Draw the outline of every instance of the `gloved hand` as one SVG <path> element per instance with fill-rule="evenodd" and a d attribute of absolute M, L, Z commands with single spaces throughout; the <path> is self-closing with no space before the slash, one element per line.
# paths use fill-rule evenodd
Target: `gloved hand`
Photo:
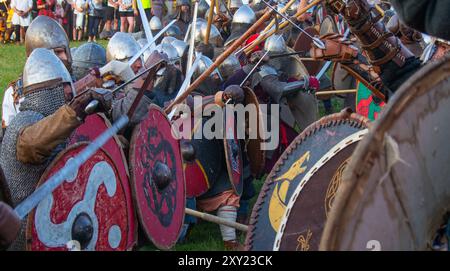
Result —
<path fill-rule="evenodd" d="M 99 70 L 102 77 L 109 74 L 114 74 L 112 75 L 119 76 L 123 81 L 127 81 L 134 77 L 135 75 L 133 71 L 130 66 L 126 63 L 115 60 L 113 60 L 101 68 Z"/>
<path fill-rule="evenodd" d="M 0 202 L 0 249 L 4 249 L 8 247 L 16 238 L 19 232 L 21 223 L 20 219 L 16 214 L 12 208 L 3 202 Z"/>
<path fill-rule="evenodd" d="M 101 111 L 102 112 L 107 112 L 111 109 L 112 99 L 112 94 L 110 91 L 103 89 L 89 89 L 81 94 L 76 96 L 68 105 L 75 111 L 78 118 L 82 121 L 86 118 L 87 115 L 92 113 Z M 93 110 L 87 111 L 87 107 L 89 103 L 94 100 L 98 100 L 98 106 Z"/>
<path fill-rule="evenodd" d="M 357 48 L 352 45 L 350 41 L 342 40 L 342 36 L 338 34 L 333 33 L 329 33 L 320 37 L 325 45 L 325 49 L 317 48 L 312 42 L 312 47 L 310 50 L 310 54 L 312 58 L 319 60 L 330 60 L 339 62 L 344 61 L 349 61 L 356 57 L 358 53 Z"/>

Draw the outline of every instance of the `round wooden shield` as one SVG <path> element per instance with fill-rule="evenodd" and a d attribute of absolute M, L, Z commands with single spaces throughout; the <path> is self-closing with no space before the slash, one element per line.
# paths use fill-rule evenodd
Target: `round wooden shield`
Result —
<path fill-rule="evenodd" d="M 70 247 L 82 250 L 96 250 L 100 251 L 111 250 L 127 250 L 129 242 L 128 238 L 130 229 L 129 212 L 134 212 L 132 206 L 128 205 L 125 188 L 121 179 L 116 162 L 104 149 L 100 149 L 71 176 L 42 201 L 38 205 L 28 216 L 27 225 L 27 250 L 66 250 Z M 89 143 L 78 143 L 67 148 L 57 156 L 46 170 L 38 183 L 38 187 L 44 183 L 70 160 L 78 155 Z"/>
<path fill-rule="evenodd" d="M 111 127 L 111 124 L 104 114 L 98 113 L 87 116 L 82 126 L 81 125 L 73 132 L 69 138 L 68 146 L 81 142 L 91 142 L 99 136 L 104 131 Z M 113 136 L 102 148 L 110 155 L 115 162 L 118 171 L 121 178 L 120 179 L 124 188 L 126 198 L 128 206 L 133 206 L 133 199 L 129 179 L 128 163 L 124 152 L 122 144 L 117 136 Z M 128 218 L 130 225 L 128 240 L 130 241 L 128 248 L 130 249 L 137 244 L 137 220 L 134 212 L 129 212 L 130 217 Z"/>
<path fill-rule="evenodd" d="M 130 162 L 132 187 L 139 220 L 148 238 L 160 249 L 169 249 L 176 243 L 184 220 L 185 198 L 185 182 L 179 141 L 172 133 L 171 124 L 164 112 L 155 105 L 150 105 L 147 116 L 134 128 L 130 145 Z"/>
<path fill-rule="evenodd" d="M 283 218 L 286 214 L 288 205 L 298 190 L 302 188 L 305 184 L 302 180 L 327 153 L 337 144 L 342 142 L 350 136 L 362 130 L 366 129 L 368 121 L 362 117 L 345 110 L 339 113 L 327 116 L 312 124 L 301 133 L 290 145 L 282 155 L 266 179 L 253 209 L 246 241 L 246 248 L 249 250 L 273 250 L 275 246 L 277 234 L 280 230 L 280 226 Z M 320 211 L 325 201 L 325 195 L 318 192 L 313 195 L 309 195 L 308 198 L 322 196 L 320 205 L 315 206 L 311 212 L 311 216 L 318 220 L 322 218 L 323 214 L 315 214 L 316 210 Z M 323 182 L 317 182 L 317 188 L 315 182 L 307 184 L 313 189 L 319 189 Z M 305 221 L 304 224 L 309 223 L 313 224 L 313 221 Z"/>
<path fill-rule="evenodd" d="M 246 127 L 249 127 L 246 130 L 246 136 L 245 147 L 248 160 L 250 165 L 250 169 L 252 174 L 255 178 L 259 178 L 263 172 L 265 164 L 265 152 L 262 148 L 263 140 L 261 137 L 262 133 L 264 132 L 263 117 L 259 102 L 256 95 L 250 88 L 244 87 L 245 99 L 245 106 L 254 106 L 254 114 L 257 114 L 256 123 L 254 119 L 250 118 L 250 115 L 246 116 Z M 252 110 L 251 108 L 248 110 Z"/>
<path fill-rule="evenodd" d="M 224 137 L 223 141 L 225 154 L 225 159 L 227 167 L 228 176 L 231 183 L 234 191 L 237 195 L 241 195 L 243 190 L 243 168 L 242 153 L 238 136 L 235 117 L 233 109 L 229 110 L 226 105 L 224 108 Z"/>
<path fill-rule="evenodd" d="M 313 251 L 318 250 L 320 240 L 327 217 L 342 178 L 342 173 L 346 166 L 354 150 L 358 143 L 363 137 L 367 133 L 367 128 L 350 135 L 334 146 L 311 167 L 301 180 L 295 191 L 286 206 L 286 211 L 281 220 L 273 250 L 294 251 Z M 291 154 L 295 155 L 295 151 Z"/>
<path fill-rule="evenodd" d="M 339 33 L 336 23 L 333 17 L 329 15 L 327 15 L 323 20 L 320 25 L 320 29 L 319 34 L 321 36 L 332 33 Z"/>
<path fill-rule="evenodd" d="M 356 113 L 357 113 L 367 118 L 372 121 L 376 120 L 381 112 L 382 108 L 386 105 L 383 101 L 376 101 L 377 98 L 373 96 L 371 91 L 363 84 L 360 81 L 357 85 L 356 106 Z"/>
<path fill-rule="evenodd" d="M 305 34 L 306 33 L 301 32 L 298 36 L 298 37 L 293 47 L 294 51 L 309 52 L 312 46 L 312 42 L 310 37 Z M 316 75 L 320 70 L 320 69 L 323 65 L 323 61 L 303 61 L 303 63 L 310 75 Z M 309 27 L 304 30 L 309 34 L 314 37 L 319 35 L 318 31 L 313 27 Z"/>
<path fill-rule="evenodd" d="M 437 232 L 447 222 L 450 203 L 450 187 L 449 183 L 450 169 L 447 165 L 450 158 L 450 146 L 448 142 L 450 135 L 450 57 L 425 66 L 402 85 L 392 97 L 373 127 L 357 147 L 343 177 L 342 182 L 328 217 L 320 244 L 320 250 L 425 250 L 430 249 Z"/>

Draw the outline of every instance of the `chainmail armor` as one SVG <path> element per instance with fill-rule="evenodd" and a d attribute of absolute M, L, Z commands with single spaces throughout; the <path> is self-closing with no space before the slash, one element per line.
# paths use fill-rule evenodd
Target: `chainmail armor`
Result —
<path fill-rule="evenodd" d="M 13 206 L 15 206 L 29 196 L 34 191 L 38 181 L 48 165 L 59 151 L 65 147 L 66 143 L 61 144 L 54 150 L 53 155 L 42 164 L 38 165 L 27 164 L 20 162 L 17 158 L 16 148 L 18 135 L 22 128 L 35 124 L 49 115 L 55 112 L 58 108 L 64 104 L 64 93 L 62 85 L 56 87 L 41 90 L 26 94 L 23 102 L 21 105 L 21 111 L 15 116 L 6 130 L 3 140 L 0 155 L 0 164 L 4 172 L 11 194 Z M 26 242 L 25 237 L 26 224 L 27 218 L 22 220 L 20 233 L 14 243 L 10 246 L 9 250 L 24 250 Z"/>

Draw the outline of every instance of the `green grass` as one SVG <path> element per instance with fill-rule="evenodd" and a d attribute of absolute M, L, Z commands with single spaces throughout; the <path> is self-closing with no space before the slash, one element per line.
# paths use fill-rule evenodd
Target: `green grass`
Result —
<path fill-rule="evenodd" d="M 220 232 L 218 225 L 202 221 L 199 222 L 193 229 L 185 243 L 176 245 L 172 250 L 185 251 L 221 250 L 224 250 Z M 7 45 L 0 45 L 0 96 L 3 100 L 3 93 L 7 86 L 11 81 L 16 80 L 21 73 L 26 60 L 25 53 L 25 47 L 9 44 Z M 337 98 L 333 98 L 332 102 L 335 112 L 339 111 L 343 104 L 342 100 Z M 153 250 L 157 250 L 157 248 L 150 244 L 145 244 L 139 249 L 144 251 Z M 264 178 L 260 180 L 254 180 L 256 191 L 260 191 Z M 324 115 L 324 110 L 323 105 L 320 101 L 319 106 L 320 117 Z M 70 47 L 78 47 L 83 43 L 77 42 L 72 42 Z M 252 207 L 256 201 L 257 197 L 256 195 L 249 205 Z M 106 46 L 107 42 L 102 40 L 98 42 L 103 46 Z M 240 235 L 240 240 L 244 242 L 244 235 Z"/>

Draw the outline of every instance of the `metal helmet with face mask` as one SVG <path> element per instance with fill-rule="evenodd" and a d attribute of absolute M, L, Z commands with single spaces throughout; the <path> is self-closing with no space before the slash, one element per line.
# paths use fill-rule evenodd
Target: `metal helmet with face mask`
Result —
<path fill-rule="evenodd" d="M 178 26 L 174 24 L 170 26 L 164 34 L 164 36 L 170 36 L 178 39 L 182 37 L 182 32 Z"/>
<path fill-rule="evenodd" d="M 43 48 L 36 48 L 30 55 L 27 59 L 24 67 L 23 74 L 23 81 L 24 93 L 28 92 L 36 87 L 36 85 L 41 84 L 45 82 L 55 80 L 59 80 L 63 83 L 68 83 L 72 84 L 72 80 L 71 76 L 60 59 L 55 55 L 53 51 Z"/>
<path fill-rule="evenodd" d="M 198 18 L 205 18 L 210 6 L 209 5 L 205 0 L 200 0 L 198 4 L 198 15 L 197 13 Z"/>
<path fill-rule="evenodd" d="M 161 40 L 161 44 L 170 44 L 175 40 L 177 39 L 171 36 L 167 36 L 165 37 Z"/>
<path fill-rule="evenodd" d="M 264 50 L 269 52 L 269 55 L 285 53 L 287 51 L 287 47 L 284 39 L 283 36 L 277 35 L 279 34 L 275 34 L 267 38 L 267 39 L 264 45 Z"/>
<path fill-rule="evenodd" d="M 223 46 L 224 41 L 222 37 L 218 28 L 213 24 L 211 24 L 209 39 L 209 44 L 211 44 L 215 46 L 215 47 L 219 47 L 219 48 Z M 206 23 L 202 25 L 200 30 L 201 32 L 201 38 L 203 42 L 205 37 L 206 37 L 207 29 L 207 25 Z"/>
<path fill-rule="evenodd" d="M 143 52 L 142 57 L 143 61 L 145 62 L 148 58 L 152 52 L 153 51 L 149 48 Z M 137 42 L 139 45 L 141 49 L 148 43 L 147 39 L 140 39 L 138 40 L 137 41 Z"/>
<path fill-rule="evenodd" d="M 188 45 L 187 43 L 181 40 L 175 39 L 170 44 L 177 50 L 178 54 L 179 57 L 181 58 L 185 55 L 187 51 Z"/>
<path fill-rule="evenodd" d="M 73 74 L 76 79 L 80 79 L 89 73 L 89 70 L 95 67 L 103 67 L 106 63 L 106 51 L 103 47 L 96 43 L 89 42 L 84 44 L 77 48 L 73 55 L 73 62 L 72 66 Z"/>
<path fill-rule="evenodd" d="M 241 0 L 230 0 L 229 8 L 232 9 L 238 9 L 243 6 L 243 1 Z"/>
<path fill-rule="evenodd" d="M 240 37 L 246 31 L 247 31 L 256 20 L 256 16 L 253 10 L 247 5 L 242 5 L 236 12 L 233 17 L 231 27 L 231 33 L 227 40 L 226 40 L 224 45 L 227 46 Z"/>
<path fill-rule="evenodd" d="M 166 44 L 166 43 L 164 44 L 160 44 L 156 46 L 155 50 L 161 53 L 163 53 L 167 55 L 169 60 L 169 63 L 172 64 L 176 64 L 176 62 L 180 60 L 180 58 L 178 52 L 175 48 L 175 47 L 170 44 Z"/>
<path fill-rule="evenodd" d="M 58 22 L 51 18 L 47 16 L 37 16 L 31 23 L 28 28 L 26 32 L 25 39 L 25 46 L 27 57 L 37 48 L 43 48 L 55 50 L 56 49 L 64 49 L 67 56 L 67 61 L 64 63 L 67 69 L 71 69 L 72 59 L 69 44 L 69 40 L 66 33 L 62 27 Z"/>
<path fill-rule="evenodd" d="M 152 32 L 155 31 L 157 32 L 161 30 L 163 27 L 161 20 L 156 16 L 154 16 L 150 19 L 149 24 L 150 28 Z"/>
<path fill-rule="evenodd" d="M 140 48 L 139 44 L 137 42 L 130 34 L 121 32 L 116 32 L 110 40 L 107 46 L 106 53 L 107 63 L 113 60 L 117 60 L 123 62 L 127 61 L 131 58 L 137 53 L 139 52 Z"/>
<path fill-rule="evenodd" d="M 241 68 L 240 62 L 239 61 L 237 57 L 233 54 L 232 54 L 228 57 L 220 64 L 219 69 L 220 74 L 222 75 L 224 80 L 228 79 L 231 76 L 238 70 Z"/>
<path fill-rule="evenodd" d="M 222 80 L 222 77 L 218 69 L 215 69 L 209 76 L 209 77 L 204 80 L 197 89 L 198 92 L 204 95 L 212 95 L 216 93 L 220 84 Z M 192 80 L 194 81 L 213 64 L 212 60 L 206 56 L 202 55 L 200 59 L 199 63 L 196 69 L 193 74 Z"/>

